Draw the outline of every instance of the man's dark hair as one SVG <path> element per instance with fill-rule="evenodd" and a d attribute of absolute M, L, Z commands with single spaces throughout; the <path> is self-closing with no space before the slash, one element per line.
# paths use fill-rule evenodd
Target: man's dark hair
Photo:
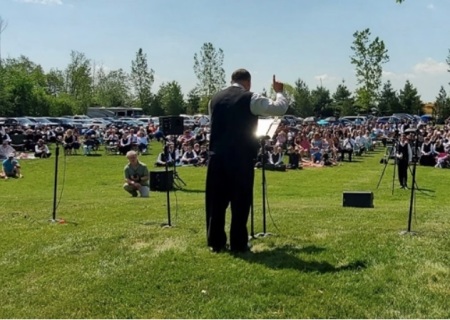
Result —
<path fill-rule="evenodd" d="M 239 69 L 235 71 L 234 71 L 232 75 L 231 79 L 233 82 L 237 82 L 242 81 L 251 80 L 251 76 L 249 72 L 245 69 Z"/>

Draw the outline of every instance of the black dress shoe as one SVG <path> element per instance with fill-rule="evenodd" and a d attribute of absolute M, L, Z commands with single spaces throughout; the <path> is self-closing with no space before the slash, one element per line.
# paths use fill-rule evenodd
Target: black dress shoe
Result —
<path fill-rule="evenodd" d="M 215 247 L 211 247 L 209 248 L 211 252 L 216 253 L 224 252 L 228 250 L 227 246 L 225 245 L 226 246 Z"/>
<path fill-rule="evenodd" d="M 233 246 L 230 250 L 231 252 L 236 253 L 242 253 L 251 252 L 251 247 L 253 246 L 249 243 L 243 247 L 239 247 L 235 248 Z"/>

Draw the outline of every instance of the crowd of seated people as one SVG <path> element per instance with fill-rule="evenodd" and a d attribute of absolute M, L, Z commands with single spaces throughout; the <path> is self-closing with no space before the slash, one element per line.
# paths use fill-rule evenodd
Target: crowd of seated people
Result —
<path fill-rule="evenodd" d="M 71 155 L 77 153 L 81 149 L 84 155 L 88 155 L 102 146 L 116 154 L 124 155 L 131 149 L 142 154 L 147 152 L 153 139 L 162 142 L 161 150 L 166 143 L 171 151 L 168 160 L 170 165 L 179 165 L 202 166 L 207 164 L 209 131 L 208 126 L 202 126 L 186 128 L 182 135 L 172 136 L 165 136 L 158 126 L 149 123 L 149 127 L 133 128 L 119 128 L 111 127 L 105 129 L 93 126 L 82 134 L 76 129 L 65 130 L 59 126 L 34 129 L 24 129 L 19 126 L 2 128 L 2 138 L 10 144 L 13 136 L 20 135 L 23 139 L 23 149 L 40 158 L 49 157 L 48 144 L 58 141 L 63 145 L 65 155 Z M 375 144 L 386 146 L 390 141 L 395 140 L 395 133 L 404 132 L 415 125 L 404 122 L 397 124 L 393 123 L 379 124 L 372 122 L 368 122 L 363 125 L 346 126 L 333 124 L 322 126 L 313 123 L 295 127 L 281 124 L 273 138 L 267 141 L 267 146 L 265 155 L 260 154 L 255 164 L 256 168 L 261 165 L 263 156 L 268 168 L 277 168 L 281 170 L 308 167 L 332 166 L 347 161 L 352 161 L 356 157 L 373 150 Z M 439 168 L 450 167 L 449 144 L 450 134 L 447 126 L 422 125 L 418 147 L 418 164 L 425 166 L 435 166 Z M 166 161 L 162 151 L 155 164 L 164 166 Z"/>

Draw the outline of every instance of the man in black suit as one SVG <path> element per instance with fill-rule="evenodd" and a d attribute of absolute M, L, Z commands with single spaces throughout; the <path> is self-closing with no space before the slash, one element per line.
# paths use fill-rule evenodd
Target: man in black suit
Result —
<path fill-rule="evenodd" d="M 251 75 L 246 69 L 238 69 L 232 74 L 231 86 L 221 91 L 212 97 L 209 105 L 211 122 L 210 141 L 210 154 L 206 182 L 206 208 L 207 242 L 212 251 L 217 252 L 226 249 L 227 241 L 227 236 L 224 230 L 226 210 L 231 203 L 230 249 L 235 252 L 245 252 L 249 250 L 247 224 L 253 194 L 254 172 L 254 162 L 258 148 L 258 142 L 255 136 L 258 120 L 258 115 L 267 116 L 281 116 L 286 112 L 288 105 L 286 98 L 282 95 L 283 83 L 277 81 L 273 75 L 273 88 L 276 93 L 276 101 L 272 100 L 259 94 L 250 92 L 251 84 Z"/>

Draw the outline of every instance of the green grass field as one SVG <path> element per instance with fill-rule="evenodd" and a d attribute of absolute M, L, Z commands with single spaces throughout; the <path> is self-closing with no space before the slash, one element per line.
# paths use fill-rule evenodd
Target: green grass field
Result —
<path fill-rule="evenodd" d="M 204 207 L 205 168 L 183 167 L 177 170 L 187 185 L 185 190 L 171 193 L 172 228 L 162 228 L 161 224 L 167 222 L 166 193 L 152 192 L 150 198 L 131 198 L 122 188 L 125 156 L 110 156 L 86 157 L 81 156 L 59 157 L 59 181 L 57 218 L 66 220 L 65 224 L 51 223 L 53 199 L 54 159 L 22 160 L 24 179 L 0 180 L 0 318 L 450 318 L 450 261 L 449 212 L 450 199 L 448 189 L 450 170 L 425 167 L 417 167 L 417 182 L 420 189 L 416 194 L 412 227 L 416 234 L 399 235 L 407 226 L 411 191 L 399 189 L 397 180 L 392 196 L 393 165 L 388 165 L 379 188 L 376 188 L 384 166 L 378 163 L 384 151 L 380 150 L 333 168 L 307 168 L 298 171 L 267 172 L 268 198 L 267 231 L 276 235 L 253 240 L 253 253 L 237 255 L 211 253 L 206 246 Z M 343 191 L 374 191 L 374 208 L 351 208 L 342 206 Z M 255 233 L 262 232 L 261 172 L 257 171 L 255 185 Z M 139 158 L 151 168 L 160 147 L 154 145 L 152 154 Z"/>

